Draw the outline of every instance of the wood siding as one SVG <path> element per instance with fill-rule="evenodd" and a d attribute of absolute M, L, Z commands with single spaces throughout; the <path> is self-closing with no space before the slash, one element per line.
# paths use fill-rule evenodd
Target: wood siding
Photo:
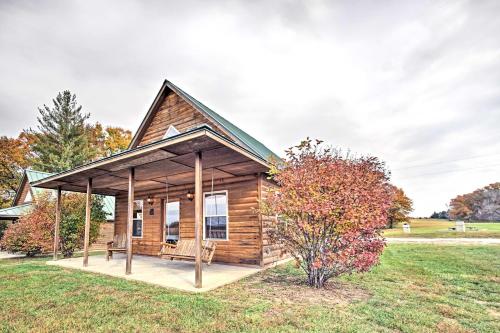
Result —
<path fill-rule="evenodd" d="M 214 187 L 215 191 L 228 190 L 228 240 L 216 241 L 217 245 L 213 261 L 243 264 L 263 265 L 280 257 L 263 232 L 263 225 L 268 226 L 270 218 L 261 216 L 258 212 L 258 207 L 260 196 L 266 189 L 265 181 L 254 175 L 252 170 L 245 171 L 245 167 L 255 168 L 254 164 L 234 161 L 235 164 L 226 166 L 216 171 L 216 183 Z M 204 124 L 210 126 L 213 130 L 230 139 L 230 135 L 223 128 L 216 124 L 174 92 L 170 90 L 165 96 L 154 113 L 149 116 L 144 128 L 139 134 L 137 141 L 139 146 L 148 144 L 162 139 L 171 124 L 180 132 L 185 132 Z M 158 255 L 163 239 L 166 192 L 164 188 L 145 192 L 136 191 L 135 200 L 144 200 L 143 217 L 143 235 L 139 238 L 133 238 L 133 254 Z M 187 185 L 179 185 L 185 183 L 174 178 L 169 181 L 180 186 L 171 187 L 169 191 L 169 201 L 180 201 L 180 239 L 194 239 L 194 202 L 187 200 L 186 195 L 189 189 L 194 194 L 194 178 L 188 171 L 184 175 L 188 178 L 187 182 L 193 182 Z M 115 224 L 115 234 L 125 234 L 127 221 L 127 195 L 123 194 L 116 197 Z M 203 192 L 211 191 L 210 182 L 203 182 Z M 220 153 L 217 157 L 231 163 L 231 157 Z M 151 206 L 146 202 L 148 195 L 154 197 L 154 204 Z M 217 173 L 224 173 L 225 179 L 217 178 Z"/>
<path fill-rule="evenodd" d="M 112 222 L 104 222 L 106 223 L 102 223 L 100 227 L 100 231 L 98 239 L 92 244 L 91 245 L 90 249 L 94 251 L 95 250 L 102 250 L 106 249 L 106 243 L 113 240 L 114 230 L 114 225 L 116 225 Z"/>
<path fill-rule="evenodd" d="M 17 199 L 13 204 L 13 206 L 24 204 L 25 198 L 26 200 L 27 195 L 30 191 L 31 186 L 28 181 L 24 181 L 20 190 L 21 191 Z"/>
<path fill-rule="evenodd" d="M 266 266 L 270 265 L 288 257 L 289 255 L 284 251 L 283 247 L 279 244 L 273 243 L 269 236 L 269 231 L 273 229 L 278 221 L 276 216 L 261 215 L 262 231 L 262 261 L 261 265 Z M 265 200 L 268 194 L 268 191 L 272 188 L 277 186 L 272 182 L 264 177 L 263 176 L 261 183 L 261 195 L 262 200 Z"/>
<path fill-rule="evenodd" d="M 232 263 L 257 265 L 261 263 L 261 240 L 262 236 L 258 210 L 258 184 L 256 176 L 245 176 L 222 181 L 217 181 L 214 185 L 214 191 L 228 190 L 228 240 L 216 241 L 217 245 L 214 261 Z M 143 238 L 133 238 L 133 252 L 137 254 L 157 255 L 160 249 L 160 244 L 163 240 L 164 206 L 167 192 L 163 189 L 146 193 L 136 193 L 135 198 L 144 200 L 143 223 Z M 193 188 L 184 187 L 180 190 L 173 188 L 169 192 L 169 201 L 180 201 L 180 237 L 184 239 L 194 239 L 194 202 L 186 199 L 188 189 L 193 192 Z M 125 233 L 127 212 L 127 195 L 116 197 L 115 235 Z M 152 195 L 155 201 L 152 207 L 146 204 L 147 195 Z M 203 191 L 208 193 L 212 188 L 209 182 L 204 182 Z M 154 214 L 150 215 L 150 208 L 154 209 Z"/>
<path fill-rule="evenodd" d="M 170 125 L 173 125 L 181 133 L 194 128 L 202 124 L 206 124 L 212 127 L 212 129 L 221 134 L 227 136 L 226 133 L 207 118 L 200 112 L 194 109 L 190 104 L 173 92 L 169 92 L 154 115 L 149 125 L 142 136 L 138 141 L 139 142 L 139 146 L 154 142 L 162 139 Z"/>

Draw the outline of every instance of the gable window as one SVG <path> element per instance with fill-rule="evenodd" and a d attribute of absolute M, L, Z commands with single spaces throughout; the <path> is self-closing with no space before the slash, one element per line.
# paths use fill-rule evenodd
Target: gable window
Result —
<path fill-rule="evenodd" d="M 172 125 L 170 125 L 167 130 L 163 138 L 163 139 L 167 138 L 180 134 L 180 132 Z"/>
<path fill-rule="evenodd" d="M 24 203 L 32 202 L 32 196 L 30 191 L 28 191 L 25 198 Z"/>
<path fill-rule="evenodd" d="M 134 200 L 133 215 L 133 227 L 132 236 L 135 237 L 141 238 L 143 234 L 143 200 Z"/>
<path fill-rule="evenodd" d="M 228 208 L 227 191 L 204 193 L 204 239 L 221 240 L 228 240 Z"/>

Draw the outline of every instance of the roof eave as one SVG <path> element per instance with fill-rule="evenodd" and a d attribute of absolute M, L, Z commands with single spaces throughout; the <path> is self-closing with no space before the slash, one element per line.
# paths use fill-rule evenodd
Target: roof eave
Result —
<path fill-rule="evenodd" d="M 138 146 L 138 139 L 141 135 L 150 119 L 149 119 L 159 103 L 164 93 L 165 89 L 167 86 L 167 80 L 164 80 L 163 84 L 145 116 L 142 121 L 138 129 L 132 139 L 128 147 L 128 150 L 135 148 Z"/>
<path fill-rule="evenodd" d="M 251 151 L 231 141 L 217 133 L 207 126 L 203 126 L 187 132 L 182 133 L 176 136 L 157 141 L 141 146 L 98 160 L 67 170 L 32 183 L 31 186 L 38 187 L 43 187 L 43 184 L 52 181 L 58 180 L 60 177 L 69 175 L 109 163 L 114 162 L 134 156 L 146 152 L 166 147 L 176 143 L 178 143 L 205 135 L 227 146 L 232 148 L 242 154 L 268 168 L 270 167 L 269 163 Z"/>

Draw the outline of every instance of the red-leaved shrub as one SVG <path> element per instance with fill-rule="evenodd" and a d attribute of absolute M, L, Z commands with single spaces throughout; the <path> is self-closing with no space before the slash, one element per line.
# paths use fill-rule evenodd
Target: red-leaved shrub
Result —
<path fill-rule="evenodd" d="M 391 204 L 391 192 L 388 183 L 389 177 L 384 164 L 374 157 L 352 157 L 337 150 L 322 148 L 321 141 L 312 142 L 308 139 L 297 146 L 288 150 L 286 160 L 275 164 L 271 169 L 270 174 L 279 187 L 271 189 L 261 209 L 266 215 L 277 214 L 281 222 L 269 231 L 270 237 L 276 242 L 282 244 L 289 253 L 296 259 L 307 274 L 309 286 L 322 287 L 329 278 L 347 273 L 367 271 L 377 263 L 385 243 L 380 231 L 386 226 L 388 210 Z"/>
<path fill-rule="evenodd" d="M 11 225 L 5 232 L 1 242 L 1 247 L 10 252 L 20 252 L 24 253 L 28 256 L 33 256 L 48 251 L 52 248 L 54 220 L 55 219 L 53 206 L 49 204 L 49 200 L 45 197 L 41 197 L 34 206 L 32 211 L 21 217 L 16 223 Z"/>
<path fill-rule="evenodd" d="M 0 243 L 0 248 L 3 248 L 10 252 L 19 252 L 26 253 L 27 256 L 32 256 L 44 252 L 53 251 L 55 216 L 55 199 L 48 194 L 38 196 L 32 210 L 20 218 L 18 222 L 8 227 Z M 85 195 L 78 193 L 64 193 L 62 199 L 62 213 L 60 227 L 60 250 L 64 257 L 71 257 L 77 249 L 82 249 L 84 244 L 85 216 Z M 106 220 L 106 213 L 104 209 L 102 196 L 94 195 L 92 200 L 90 234 L 90 244 L 96 241 L 99 235 L 101 223 Z"/>

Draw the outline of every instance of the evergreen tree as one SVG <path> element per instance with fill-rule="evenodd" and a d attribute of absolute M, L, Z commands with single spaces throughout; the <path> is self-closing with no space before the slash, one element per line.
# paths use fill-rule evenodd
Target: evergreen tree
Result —
<path fill-rule="evenodd" d="M 54 106 L 50 108 L 45 104 L 43 108 L 39 108 L 40 116 L 37 118 L 38 122 L 38 131 L 30 131 L 35 135 L 35 139 L 32 145 L 32 149 L 34 156 L 34 167 L 39 170 L 50 172 L 56 172 L 63 171 L 90 161 L 94 154 L 89 143 L 88 134 L 86 130 L 85 122 L 91 115 L 82 113 L 82 106 L 77 106 L 76 96 L 67 90 L 59 93 L 53 102 Z"/>

